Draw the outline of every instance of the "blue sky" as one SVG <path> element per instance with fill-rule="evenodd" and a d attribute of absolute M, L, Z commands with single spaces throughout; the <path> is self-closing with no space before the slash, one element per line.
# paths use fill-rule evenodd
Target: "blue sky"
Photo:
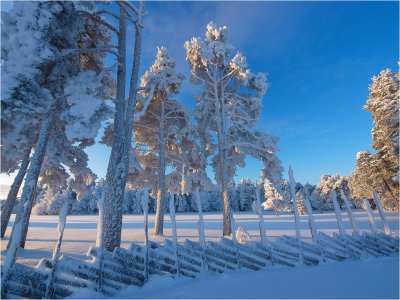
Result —
<path fill-rule="evenodd" d="M 204 37 L 206 25 L 210 20 L 220 26 L 227 25 L 231 42 L 246 56 L 252 72 L 268 72 L 270 87 L 264 98 L 262 115 L 258 127 L 280 138 L 278 155 L 282 162 L 286 173 L 289 163 L 293 167 L 297 181 L 317 184 L 322 174 L 335 174 L 350 175 L 355 165 L 356 152 L 363 150 L 370 150 L 372 121 L 368 112 L 361 110 L 368 96 L 368 87 L 372 76 L 389 67 L 396 71 L 399 51 L 398 27 L 399 11 L 397 2 L 147 2 L 141 74 L 153 63 L 157 46 L 165 46 L 176 61 L 178 70 L 182 72 L 189 78 L 189 68 L 185 58 L 183 43 L 193 37 Z M 256 180 L 262 166 L 260 162 L 249 158 L 245 169 L 238 169 L 236 180 L 246 177 Z M 194 90 L 187 79 L 182 92 L 177 98 L 190 109 L 194 108 Z M 101 174 L 105 173 L 107 158 L 91 163 L 92 168 Z M 102 153 L 106 156 L 109 150 L 96 146 L 88 152 L 93 157 Z"/>
<path fill-rule="evenodd" d="M 368 87 L 372 77 L 385 67 L 396 71 L 399 57 L 399 2 L 145 2 L 146 12 L 141 69 L 140 75 L 153 63 L 157 46 L 165 46 L 176 61 L 178 70 L 184 73 L 187 79 L 178 98 L 189 110 L 194 108 L 194 90 L 189 81 L 189 68 L 185 58 L 183 43 L 193 37 L 204 37 L 206 25 L 210 20 L 221 26 L 228 26 L 231 43 L 246 56 L 252 72 L 266 72 L 271 86 L 264 98 L 262 115 L 257 128 L 280 137 L 278 156 L 282 161 L 286 174 L 289 163 L 293 167 L 296 180 L 302 182 L 318 183 L 322 174 L 335 174 L 350 175 L 355 165 L 356 152 L 363 150 L 370 150 L 372 121 L 368 112 L 361 110 L 368 96 Z M 88 149 L 90 167 L 101 177 L 105 175 L 110 151 L 105 146 L 97 145 Z M 248 158 L 246 168 L 238 169 L 236 180 L 245 177 L 257 180 L 262 163 Z"/>

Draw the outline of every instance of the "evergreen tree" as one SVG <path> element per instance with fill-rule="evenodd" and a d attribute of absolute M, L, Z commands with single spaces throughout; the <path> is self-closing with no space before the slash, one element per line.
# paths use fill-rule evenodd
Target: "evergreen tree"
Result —
<path fill-rule="evenodd" d="M 89 53 L 85 47 L 99 47 L 108 42 L 108 32 L 100 30 L 95 38 L 90 35 L 92 28 L 79 13 L 80 9 L 92 10 L 91 4 L 48 2 L 37 3 L 22 3 L 14 5 L 12 10 L 7 14 L 6 23 L 2 28 L 8 34 L 4 34 L 6 43 L 2 47 L 3 64 L 2 70 L 6 78 L 15 78 L 15 82 L 4 93 L 4 102 L 8 103 L 7 112 L 19 118 L 26 118 L 22 125 L 32 125 L 33 136 L 38 138 L 34 145 L 26 143 L 22 147 L 29 149 L 33 146 L 35 150 L 25 182 L 24 189 L 21 198 L 24 208 L 18 211 L 16 224 L 23 217 L 21 243 L 23 247 L 26 236 L 37 183 L 41 167 L 46 154 L 46 161 L 57 160 L 56 164 L 65 163 L 70 165 L 71 170 L 75 167 L 85 165 L 85 160 L 78 161 L 79 157 L 72 157 L 83 148 L 93 142 L 102 119 L 108 117 L 109 109 L 104 100 L 103 83 L 108 74 L 101 72 L 103 56 L 95 53 Z M 30 50 L 34 53 L 47 53 L 39 59 L 32 60 L 27 72 L 11 59 L 19 53 L 24 53 Z M 76 106 L 82 105 L 85 101 L 85 114 L 77 113 Z M 15 128 L 15 134 L 25 140 L 25 132 Z M 34 18 L 26 17 L 26 7 L 30 7 Z M 34 35 L 22 44 L 13 43 L 17 40 L 27 39 L 28 34 Z M 84 63 L 89 57 L 94 64 L 89 66 Z M 81 135 L 73 135 L 72 127 Z M 41 103 L 37 103 L 38 95 L 42 96 Z M 76 87 L 76 80 L 80 82 L 80 86 Z M 31 20 L 28 26 L 25 19 Z M 69 88 L 74 85 L 73 93 Z M 71 148 L 79 149 L 73 152 Z M 40 36 L 40 43 L 36 40 Z M 74 125 L 70 124 L 74 118 Z M 32 96 L 34 101 L 29 101 Z M 84 120 L 89 120 L 85 125 Z M 77 168 L 72 171 L 77 173 Z M 65 135 L 69 135 L 69 141 Z"/>
<path fill-rule="evenodd" d="M 228 42 L 228 31 L 226 27 L 218 28 L 212 23 L 207 25 L 206 39 L 194 38 L 185 43 L 187 61 L 191 68 L 191 79 L 193 83 L 202 87 L 202 93 L 196 96 L 195 116 L 200 132 L 216 152 L 212 158 L 212 163 L 216 176 L 216 180 L 222 191 L 223 217 L 223 236 L 231 235 L 229 192 L 229 185 L 235 173 L 237 165 L 244 166 L 244 159 L 246 155 L 251 155 L 263 161 L 271 160 L 277 150 L 276 145 L 277 140 L 261 132 L 253 130 L 260 116 L 262 99 L 267 87 L 265 73 L 253 74 L 248 70 L 245 57 L 239 53 L 232 57 L 234 47 Z"/>
<path fill-rule="evenodd" d="M 246 178 L 245 178 L 240 181 L 236 188 L 239 205 L 239 210 L 242 211 L 247 211 L 251 210 L 252 204 L 255 201 L 256 197 L 255 193 L 256 191 L 255 185 L 252 183 L 250 179 Z"/>
<path fill-rule="evenodd" d="M 353 197 L 362 198 L 373 199 L 373 191 L 377 191 L 385 209 L 394 210 L 399 209 L 399 134 L 399 99 L 400 95 L 399 88 L 399 80 L 400 72 L 392 74 L 390 69 L 382 70 L 379 75 L 372 78 L 372 83 L 369 87 L 370 94 L 365 106 L 363 108 L 371 113 L 374 125 L 372 131 L 373 147 L 377 152 L 374 154 L 364 151 L 357 153 L 357 159 L 356 168 L 353 173 L 350 182 L 350 186 Z"/>
<path fill-rule="evenodd" d="M 188 116 L 186 111 L 181 104 L 172 97 L 180 92 L 181 85 L 184 79 L 183 75 L 176 72 L 175 67 L 175 62 L 170 58 L 166 49 L 162 47 L 158 49 L 155 62 L 145 74 L 141 77 L 141 86 L 150 92 L 146 97 L 150 98 L 150 102 L 147 104 L 141 117 L 134 125 L 136 147 L 137 151 L 138 161 L 142 164 L 145 171 L 138 175 L 144 179 L 146 174 L 148 179 L 153 181 L 153 188 L 158 189 L 157 201 L 156 218 L 154 230 L 155 235 L 163 235 L 164 209 L 166 206 L 166 194 L 167 190 L 166 181 L 166 170 L 167 166 L 174 167 L 174 171 L 169 176 L 177 176 L 170 181 L 170 187 L 175 184 L 181 184 L 178 173 L 181 168 L 182 163 L 179 158 L 179 154 L 182 153 L 180 143 L 182 131 L 186 131 L 188 120 Z"/>

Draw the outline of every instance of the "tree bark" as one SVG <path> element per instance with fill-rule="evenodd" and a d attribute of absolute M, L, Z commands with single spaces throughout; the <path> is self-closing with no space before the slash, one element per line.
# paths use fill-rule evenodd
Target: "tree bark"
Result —
<path fill-rule="evenodd" d="M 133 117 L 135 109 L 138 75 L 140 60 L 142 30 L 141 24 L 136 26 L 134 54 L 129 96 L 127 100 L 125 99 L 126 67 L 126 40 L 127 30 L 126 19 L 122 10 L 119 20 L 118 55 L 117 83 L 116 102 L 116 111 L 114 119 L 114 133 L 112 149 L 106 175 L 106 192 L 105 217 L 103 231 L 104 248 L 108 251 L 113 251 L 115 248 L 120 246 L 121 241 L 122 219 L 122 206 L 129 167 L 129 152 L 131 148 Z M 143 10 L 143 4 L 141 1 L 140 6 L 138 19 L 140 24 L 142 22 Z"/>
<path fill-rule="evenodd" d="M 122 205 L 126 181 L 127 173 L 126 164 L 130 162 L 123 161 L 127 159 L 124 155 L 126 142 L 124 140 L 126 135 L 125 112 L 126 108 L 125 93 L 126 67 L 126 20 L 122 12 L 119 19 L 118 55 L 117 81 L 116 100 L 116 110 L 114 120 L 114 132 L 112 149 L 107 170 L 106 181 L 106 193 L 105 216 L 103 226 L 103 236 L 104 248 L 108 251 L 113 251 L 115 247 L 119 247 L 121 240 L 122 214 Z"/>
<path fill-rule="evenodd" d="M 165 155 L 164 123 L 165 111 L 164 102 L 162 98 L 161 107 L 160 125 L 159 140 L 159 192 L 157 196 L 157 202 L 155 222 L 154 235 L 163 235 L 163 228 L 165 209 L 166 186 L 165 179 L 165 168 L 166 170 Z"/>
<path fill-rule="evenodd" d="M 18 248 L 26 241 L 22 241 L 24 234 L 24 230 L 28 230 L 30 214 L 41 167 L 45 154 L 48 140 L 52 125 L 54 121 L 54 111 L 57 103 L 57 99 L 54 99 L 47 116 L 43 122 L 39 134 L 38 140 L 36 144 L 35 151 L 32 157 L 27 173 L 20 204 L 18 207 L 17 217 L 18 221 L 14 222 L 14 225 L 8 245 L 8 250 L 4 260 L 3 268 L 1 294 L 4 298 L 4 291 L 5 284 L 9 278 L 12 268 L 16 261 Z"/>
<path fill-rule="evenodd" d="M 223 94 L 223 85 L 220 91 L 218 89 L 218 81 L 216 72 L 217 72 L 215 67 L 213 80 L 214 84 L 215 111 L 217 115 L 217 130 L 218 150 L 219 162 L 218 160 L 219 173 L 220 173 L 223 213 L 223 236 L 229 236 L 232 234 L 231 221 L 231 212 L 229 200 L 228 187 L 226 167 L 225 142 L 225 130 L 226 124 L 224 119 L 225 115 L 225 106 Z"/>
<path fill-rule="evenodd" d="M 35 196 L 37 184 L 45 154 L 49 137 L 54 120 L 54 113 L 55 107 L 58 101 L 55 99 L 53 104 L 48 113 L 47 117 L 43 122 L 39 134 L 38 140 L 35 147 L 35 151 L 32 157 L 26 177 L 18 211 L 14 225 L 18 222 L 16 221 L 22 222 L 22 229 L 19 246 L 24 248 L 29 225 L 29 222 Z M 9 245 L 14 235 L 14 231 L 10 238 Z"/>
<path fill-rule="evenodd" d="M 5 234 L 13 208 L 16 202 L 18 192 L 19 192 L 24 177 L 25 177 L 28 166 L 29 165 L 31 149 L 29 149 L 22 160 L 21 165 L 8 194 L 7 199 L 2 208 L 1 217 L 1 238 L 3 238 Z"/>

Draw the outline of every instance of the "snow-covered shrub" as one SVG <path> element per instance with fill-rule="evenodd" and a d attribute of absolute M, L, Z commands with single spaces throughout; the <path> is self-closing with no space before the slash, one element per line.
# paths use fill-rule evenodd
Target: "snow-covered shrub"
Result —
<path fill-rule="evenodd" d="M 238 243 L 242 244 L 246 244 L 250 242 L 251 242 L 250 234 L 245 230 L 243 228 L 239 226 L 237 229 L 236 234 L 236 239 Z"/>
<path fill-rule="evenodd" d="M 33 207 L 32 212 L 37 215 L 58 215 L 62 206 L 68 195 L 67 196 L 67 191 L 59 192 L 54 193 L 52 190 L 48 190 L 45 194 L 43 198 Z"/>
<path fill-rule="evenodd" d="M 302 194 L 299 190 L 296 194 L 297 202 L 298 211 L 300 215 L 304 215 L 308 212 L 306 212 L 306 208 L 304 203 Z"/>

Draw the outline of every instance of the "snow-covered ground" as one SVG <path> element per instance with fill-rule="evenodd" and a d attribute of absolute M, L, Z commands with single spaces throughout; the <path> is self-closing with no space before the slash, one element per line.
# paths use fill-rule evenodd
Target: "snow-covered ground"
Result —
<path fill-rule="evenodd" d="M 36 265 L 40 258 L 46 257 L 50 258 L 58 237 L 58 216 L 33 215 L 30 222 L 26 245 L 26 250 L 20 250 L 18 261 L 31 265 Z M 68 216 L 61 251 L 82 259 L 87 259 L 86 254 L 90 246 L 95 244 L 98 217 L 94 215 L 86 215 L 78 216 Z M 277 236 L 288 235 L 295 236 L 294 219 L 293 215 L 281 215 L 277 217 L 273 214 L 264 215 L 267 236 L 272 242 Z M 143 215 L 125 215 L 123 219 L 122 247 L 128 247 L 130 242 L 143 243 Z M 186 239 L 198 241 L 197 221 L 199 216 L 195 213 L 176 214 L 177 224 L 178 242 L 182 242 Z M 236 227 L 239 226 L 248 231 L 253 240 L 259 240 L 258 216 L 251 212 L 234 213 Z M 218 213 L 204 213 L 206 239 L 209 240 L 218 241 L 222 235 L 222 215 Z M 335 214 L 331 213 L 315 214 L 316 224 L 319 230 L 331 235 L 338 230 Z M 171 224 L 168 214 L 165 218 L 164 237 L 156 237 L 152 235 L 155 214 L 149 214 L 149 236 L 152 241 L 161 242 L 166 238 L 171 238 Z M 354 212 L 360 229 L 371 231 L 366 212 L 360 210 Z M 399 213 L 388 213 L 387 218 L 391 229 L 395 235 L 399 235 Z M 311 236 L 308 226 L 308 216 L 301 216 L 302 237 L 311 241 Z M 1 244 L 2 256 L 5 250 L 15 215 L 12 215 L 9 227 Z M 352 233 L 350 223 L 344 211 L 342 215 L 347 233 Z M 384 230 L 378 214 L 375 210 L 375 218 L 378 229 Z"/>
<path fill-rule="evenodd" d="M 143 287 L 131 287 L 115 296 L 117 298 L 177 298 L 181 299 L 194 298 L 227 298 L 231 299 L 240 298 L 287 298 L 291 299 L 302 298 L 328 298 L 367 299 L 382 298 L 399 299 L 399 257 L 386 257 L 378 259 L 372 259 L 362 262 L 356 261 L 338 262 L 314 267 L 296 268 L 287 268 L 257 271 L 237 271 L 221 274 L 211 274 L 195 279 L 183 278 L 175 279 L 164 276 L 152 277 L 149 283 Z M 74 297 L 83 297 L 84 294 L 78 294 Z"/>
<path fill-rule="evenodd" d="M 220 275 L 210 274 L 194 280 L 187 278 L 172 279 L 168 276 L 158 277 L 153 276 L 148 284 L 142 288 L 132 287 L 120 293 L 116 298 L 399 298 L 399 257 L 384 258 L 332 263 L 315 267 L 274 269 L 259 271 L 237 271 Z M 20 250 L 18 261 L 34 266 L 42 257 L 50 258 L 57 239 L 57 230 L 58 216 L 32 216 L 25 250 Z M 81 259 L 89 259 L 86 255 L 88 248 L 95 244 L 97 221 L 97 216 L 68 216 L 61 252 L 70 254 Z M 274 214 L 264 215 L 268 239 L 272 240 L 284 234 L 295 236 L 293 215 L 281 215 L 277 218 Z M 122 232 L 123 247 L 127 247 L 130 242 L 143 243 L 143 216 L 139 215 L 124 216 L 123 234 Z M 178 241 L 182 243 L 185 239 L 198 240 L 197 225 L 197 214 L 177 214 Z M 259 240 L 257 216 L 250 212 L 234 214 L 235 223 L 249 232 L 252 240 Z M 217 213 L 204 215 L 207 240 L 218 241 L 222 233 L 222 215 Z M 329 234 L 339 231 L 334 213 L 315 214 L 317 228 Z M 387 218 L 393 233 L 399 236 L 399 213 L 388 213 Z M 354 212 L 361 230 L 371 230 L 365 211 Z M 150 234 L 150 240 L 159 241 L 171 237 L 171 225 L 166 215 L 165 237 L 155 237 Z M 301 216 L 302 237 L 310 239 L 307 216 Z M 1 244 L 2 256 L 4 255 L 10 231 L 10 227 Z M 351 232 L 351 227 L 346 212 L 342 212 L 346 231 Z M 74 296 L 82 298 L 97 297 L 91 292 L 82 291 L 82 293 Z M 375 211 L 375 217 L 378 229 L 383 229 L 379 216 Z M 150 229 L 154 224 L 154 215 L 149 215 Z"/>

